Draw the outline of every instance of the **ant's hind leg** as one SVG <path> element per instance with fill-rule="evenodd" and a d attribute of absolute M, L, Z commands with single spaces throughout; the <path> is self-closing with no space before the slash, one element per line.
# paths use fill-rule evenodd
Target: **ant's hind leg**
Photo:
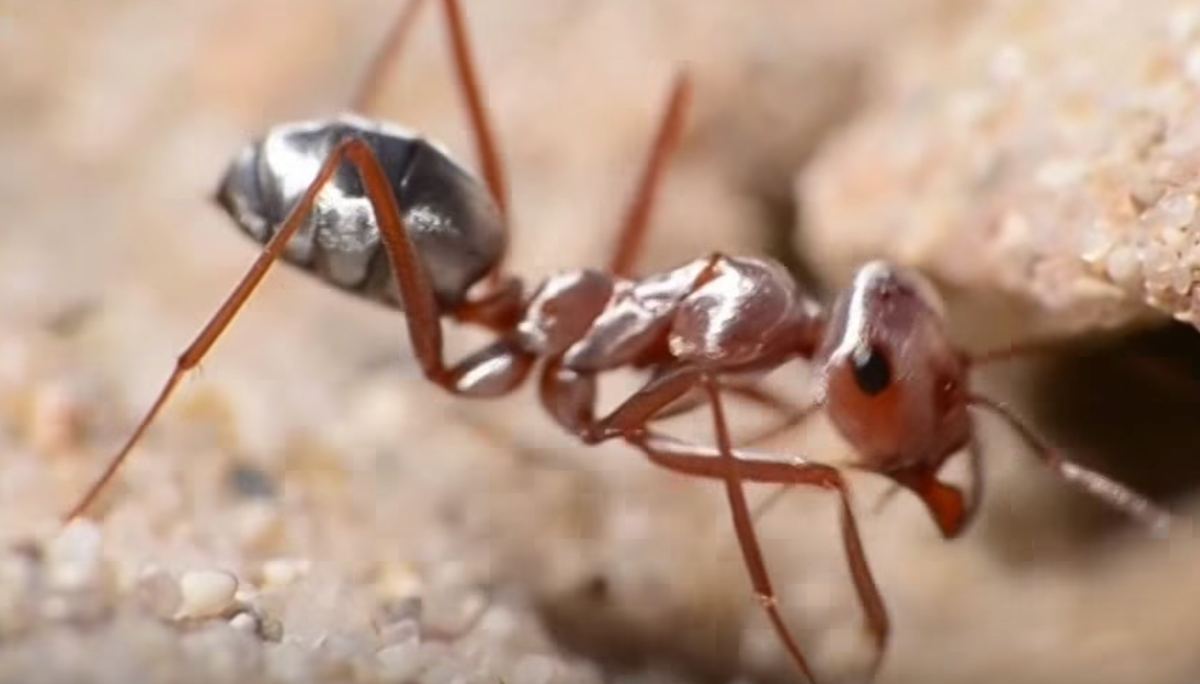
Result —
<path fill-rule="evenodd" d="M 631 277 L 649 229 L 650 217 L 670 157 L 678 146 L 684 130 L 686 113 L 690 105 L 692 94 L 692 80 L 688 72 L 680 72 L 675 78 L 670 95 L 632 196 L 626 208 L 607 268 L 612 275 L 619 277 Z"/>
<path fill-rule="evenodd" d="M 472 50 L 459 0 L 441 0 L 449 32 L 456 75 L 466 104 L 484 180 L 506 223 L 509 216 L 509 197 L 508 182 L 480 82 L 472 55 Z M 493 273 L 499 273 L 503 264 L 499 264 Z"/>
<path fill-rule="evenodd" d="M 491 392 L 497 392 L 500 384 L 515 386 L 528 370 L 528 360 L 514 349 L 501 346 L 492 348 L 453 368 L 447 368 L 444 361 L 440 310 L 416 247 L 411 240 L 381 164 L 372 149 L 360 139 L 343 140 L 327 157 L 312 182 L 242 279 L 178 359 L 174 368 L 151 406 L 126 442 L 86 492 L 68 512 L 67 521 L 79 517 L 89 508 L 115 474 L 169 399 L 180 382 L 204 357 L 234 319 L 309 215 L 319 193 L 344 162 L 352 163 L 360 175 L 366 195 L 372 205 L 405 308 L 407 328 L 414 352 L 426 377 L 451 391 L 459 391 L 465 377 Z M 500 366 L 491 362 L 498 354 L 511 361 L 510 376 L 480 378 L 475 369 Z"/>
<path fill-rule="evenodd" d="M 483 179 L 507 224 L 509 199 L 507 178 L 473 57 L 472 50 L 459 0 L 440 0 L 448 30 L 455 75 L 465 103 Z M 365 114 L 371 113 L 377 105 L 378 97 L 389 74 L 393 72 L 420 10 L 427 0 L 408 0 L 393 24 L 352 102 L 352 110 Z"/>

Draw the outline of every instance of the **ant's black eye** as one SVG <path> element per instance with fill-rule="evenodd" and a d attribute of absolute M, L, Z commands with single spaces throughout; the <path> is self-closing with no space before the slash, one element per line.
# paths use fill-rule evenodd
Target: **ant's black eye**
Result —
<path fill-rule="evenodd" d="M 870 396 L 878 395 L 887 389 L 891 382 L 891 370 L 889 362 L 884 353 L 874 346 L 861 346 L 855 350 L 851 357 L 852 366 L 856 383 L 861 391 Z"/>

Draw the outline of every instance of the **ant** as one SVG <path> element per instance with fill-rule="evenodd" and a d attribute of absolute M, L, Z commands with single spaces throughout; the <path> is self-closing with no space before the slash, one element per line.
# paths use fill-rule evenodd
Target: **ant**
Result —
<path fill-rule="evenodd" d="M 449 28 L 452 55 L 482 166 L 482 184 L 436 144 L 412 132 L 349 113 L 329 120 L 277 126 L 241 150 L 222 181 L 215 199 L 241 229 L 266 247 L 181 357 L 149 410 L 95 483 L 70 511 L 68 519 L 84 514 L 141 438 L 184 376 L 201 361 L 278 258 L 307 269 L 333 285 L 403 312 L 414 353 L 426 378 L 454 395 L 495 399 L 516 391 L 537 368 L 540 403 L 556 422 L 588 444 L 621 438 L 664 469 L 723 482 L 747 572 L 763 609 L 795 665 L 811 683 L 817 680 L 779 611 L 742 484 L 746 482 L 811 485 L 833 491 L 839 498 L 841 531 L 854 586 L 876 649 L 869 674 L 876 674 L 887 648 L 891 624 L 860 539 L 847 481 L 836 467 L 801 459 L 785 460 L 733 447 L 722 394 L 737 394 L 787 415 L 786 427 L 822 408 L 860 457 L 854 468 L 882 475 L 921 498 L 945 538 L 959 537 L 978 509 L 984 477 L 970 409 L 989 410 L 1013 426 L 1050 471 L 1153 529 L 1165 532 L 1171 518 L 1139 494 L 1059 456 L 1003 405 L 969 391 L 968 374 L 973 365 L 1012 355 L 1008 353 L 972 358 L 950 343 L 939 298 L 920 274 L 879 260 L 866 265 L 828 310 L 802 292 L 782 265 L 768 259 L 711 254 L 664 273 L 642 277 L 633 274 L 661 177 L 682 135 L 693 83 L 685 71 L 677 75 L 606 268 L 560 272 L 531 290 L 504 270 L 508 221 L 506 180 L 483 101 L 458 0 L 439 0 Z M 816 401 L 803 409 L 737 380 L 779 368 L 796 359 L 815 367 Z M 423 0 L 409 0 L 354 102 L 356 111 L 367 111 Z M 716 446 L 687 442 L 652 429 L 654 421 L 707 405 L 712 414 Z M 623 368 L 645 371 L 650 380 L 607 415 L 596 416 L 597 383 L 604 373 Z M 443 358 L 442 318 L 488 329 L 496 341 L 452 365 Z M 971 496 L 936 477 L 945 461 L 965 449 L 970 460 Z"/>

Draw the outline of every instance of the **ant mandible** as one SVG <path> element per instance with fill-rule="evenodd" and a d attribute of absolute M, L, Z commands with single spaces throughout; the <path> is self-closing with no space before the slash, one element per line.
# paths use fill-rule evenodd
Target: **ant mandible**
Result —
<path fill-rule="evenodd" d="M 182 356 L 149 410 L 98 479 L 67 515 L 72 519 L 85 513 L 154 420 L 183 377 L 201 361 L 278 258 L 307 269 L 332 285 L 403 311 L 415 357 L 428 380 L 459 396 L 496 399 L 517 390 L 540 363 L 539 393 L 543 406 L 561 426 L 589 444 L 621 438 L 664 469 L 723 481 L 746 568 L 763 609 L 797 667 L 811 683 L 817 680 L 779 612 L 742 483 L 813 484 L 839 496 L 841 531 L 853 582 L 876 650 L 868 671 L 874 676 L 887 649 L 889 617 L 865 557 L 846 480 L 833 466 L 734 449 L 721 396 L 733 392 L 788 415 L 787 426 L 822 408 L 861 458 L 853 467 L 888 477 L 923 500 L 946 539 L 960 535 L 978 508 L 982 490 L 981 458 L 969 409 L 991 410 L 1013 426 L 1052 472 L 1160 532 L 1166 529 L 1170 516 L 1133 491 L 1057 455 L 1001 404 L 969 392 L 966 378 L 974 360 L 954 347 L 947 336 L 937 294 L 917 273 L 881 261 L 865 265 L 828 312 L 803 293 L 783 267 L 768 259 L 712 254 L 662 274 L 637 278 L 633 273 L 663 171 L 681 136 L 692 87 L 687 73 L 677 77 L 606 269 L 560 272 L 531 291 L 504 270 L 507 236 L 507 183 L 482 98 L 458 0 L 441 0 L 450 37 L 453 59 L 482 166 L 483 186 L 438 145 L 409 131 L 350 114 L 328 120 L 278 126 L 242 150 L 222 181 L 216 200 L 243 230 L 266 247 Z M 799 358 L 815 366 L 816 400 L 800 410 L 764 390 L 732 382 L 746 374 L 768 372 Z M 353 111 L 368 111 L 424 0 L 409 0 L 354 102 Z M 712 410 L 716 446 L 689 443 L 651 429 L 652 422 L 705 404 Z M 599 376 L 622 367 L 650 372 L 648 383 L 605 416 L 595 416 Z M 453 365 L 443 360 L 442 318 L 489 329 L 497 340 Z M 948 457 L 965 449 L 971 463 L 971 496 L 936 477 Z"/>

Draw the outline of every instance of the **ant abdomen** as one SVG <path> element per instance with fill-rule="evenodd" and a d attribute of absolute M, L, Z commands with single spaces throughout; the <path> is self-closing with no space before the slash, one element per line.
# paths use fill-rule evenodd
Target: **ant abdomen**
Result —
<path fill-rule="evenodd" d="M 482 184 L 436 145 L 400 127 L 385 125 L 348 114 L 332 120 L 296 123 L 276 127 L 243 149 L 222 178 L 216 200 L 246 233 L 265 245 L 315 178 L 326 157 L 342 141 L 355 137 L 366 143 L 380 160 L 403 216 L 404 222 L 422 259 L 439 304 L 448 308 L 463 302 L 467 291 L 497 265 L 507 245 L 502 215 Z M 384 249 L 374 211 L 354 166 L 345 162 L 318 196 L 309 217 L 289 243 L 283 257 L 344 290 L 403 310 L 391 265 Z"/>
<path fill-rule="evenodd" d="M 885 262 L 873 262 L 860 269 L 853 284 L 834 304 L 825 338 L 816 358 L 820 370 L 819 396 L 832 422 L 872 468 L 883 471 L 914 466 L 936 454 L 943 458 L 966 445 L 970 434 L 966 388 L 967 362 L 951 343 L 945 330 L 941 305 L 933 288 L 918 274 Z M 923 463 L 935 469 L 939 464 Z"/>

